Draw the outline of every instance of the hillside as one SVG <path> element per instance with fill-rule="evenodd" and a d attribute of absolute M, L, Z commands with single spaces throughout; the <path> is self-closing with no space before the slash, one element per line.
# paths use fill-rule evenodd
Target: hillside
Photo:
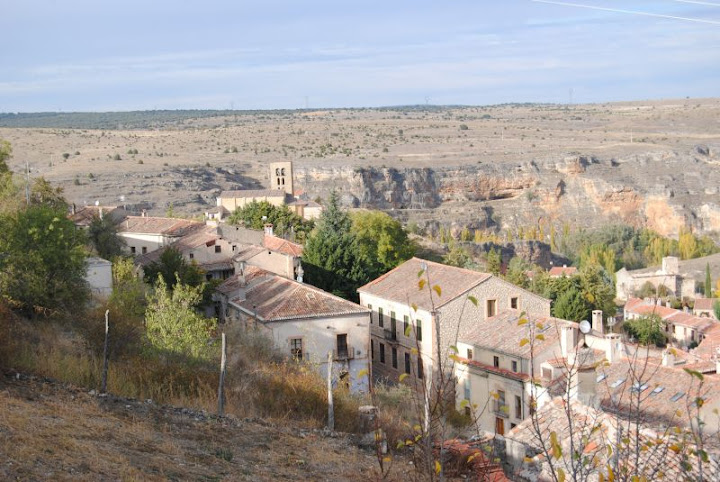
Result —
<path fill-rule="evenodd" d="M 245 480 L 262 481 L 291 480 L 364 481 L 376 478 L 377 462 L 373 453 L 357 448 L 347 436 L 300 428 L 288 423 L 273 424 L 257 419 L 218 418 L 203 412 L 157 405 L 151 401 L 141 401 L 112 396 L 103 397 L 71 385 L 6 371 L 0 379 L 0 480 Z M 394 478 L 402 478 L 402 474 L 396 472 Z"/>
<path fill-rule="evenodd" d="M 174 212 L 197 216 L 214 203 L 221 190 L 267 187 L 269 161 L 293 160 L 297 187 L 313 197 L 325 197 L 332 188 L 343 192 L 346 205 L 387 210 L 431 233 L 452 224 L 477 229 L 507 230 L 530 225 L 589 227 L 615 222 L 649 227 L 664 235 L 676 236 L 683 225 L 701 234 L 720 233 L 720 204 L 716 201 L 720 182 L 720 99 L 680 99 L 580 105 L 521 104 L 478 107 L 423 107 L 249 112 L 195 111 L 3 116 L 0 137 L 11 141 L 15 153 L 10 166 L 20 173 L 28 163 L 32 176 L 41 175 L 64 188 L 69 200 L 78 204 L 125 204 L 160 215 L 172 206 Z"/>

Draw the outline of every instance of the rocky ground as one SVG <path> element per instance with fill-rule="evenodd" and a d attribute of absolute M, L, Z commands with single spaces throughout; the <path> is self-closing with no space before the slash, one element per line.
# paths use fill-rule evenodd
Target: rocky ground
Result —
<path fill-rule="evenodd" d="M 32 176 L 41 175 L 64 188 L 68 199 L 78 204 L 125 204 L 161 215 L 171 206 L 176 214 L 199 215 L 222 190 L 259 188 L 268 184 L 268 163 L 277 160 L 293 160 L 297 188 L 314 197 L 325 197 L 332 188 L 340 191 L 347 206 L 379 208 L 434 232 L 441 225 L 500 230 L 542 224 L 591 227 L 616 221 L 650 227 L 672 237 L 685 225 L 700 233 L 720 233 L 720 166 L 720 99 L 682 99 L 566 106 L 529 104 L 481 107 L 415 108 L 264 112 L 242 115 L 232 113 L 133 128 L 95 129 L 0 127 L 0 137 L 11 141 L 15 154 L 10 164 L 18 173 L 28 165 Z"/>
<path fill-rule="evenodd" d="M 0 480 L 241 480 L 264 481 L 291 480 L 364 481 L 377 479 L 377 462 L 372 452 L 359 449 L 349 436 L 298 427 L 285 423 L 271 423 L 256 419 L 219 418 L 203 412 L 157 405 L 150 401 L 141 401 L 112 396 L 101 396 L 83 389 L 47 379 L 6 372 L 0 377 Z M 389 480 L 405 480 L 407 464 L 397 462 Z"/>

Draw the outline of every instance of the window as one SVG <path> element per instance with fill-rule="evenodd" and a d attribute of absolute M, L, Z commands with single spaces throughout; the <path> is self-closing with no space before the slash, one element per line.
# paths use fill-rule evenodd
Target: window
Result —
<path fill-rule="evenodd" d="M 469 378 L 464 380 L 464 399 L 466 400 L 470 400 L 471 398 L 471 383 Z"/>
<path fill-rule="evenodd" d="M 497 417 L 496 419 L 495 428 L 495 433 L 500 435 L 504 435 L 504 420 L 501 418 Z"/>
<path fill-rule="evenodd" d="M 380 355 L 380 362 L 384 364 L 385 362 L 385 346 L 383 343 L 379 343 Z"/>
<path fill-rule="evenodd" d="M 416 322 L 416 333 L 417 341 L 422 341 L 422 323 L 420 319 L 417 319 Z"/>
<path fill-rule="evenodd" d="M 147 252 L 147 247 L 143 246 L 142 249 L 142 254 L 146 254 Z"/>
<path fill-rule="evenodd" d="M 303 355 L 302 338 L 290 338 L 290 348 L 291 356 L 296 360 L 303 360 Z"/>
<path fill-rule="evenodd" d="M 372 339 L 371 341 L 371 356 L 372 360 L 375 360 L 375 348 L 374 350 L 375 343 Z"/>
<path fill-rule="evenodd" d="M 383 308 L 378 308 L 378 322 L 380 328 L 384 327 Z"/>
<path fill-rule="evenodd" d="M 513 360 L 511 364 L 513 373 L 514 372 L 518 372 L 518 366 L 517 361 Z"/>
<path fill-rule="evenodd" d="M 510 308 L 513 309 L 518 309 L 518 297 L 511 297 L 510 302 Z"/>
<path fill-rule="evenodd" d="M 493 356 L 493 365 L 495 368 L 499 368 L 500 364 L 499 357 L 497 356 Z"/>
<path fill-rule="evenodd" d="M 517 425 L 518 424 L 512 423 L 510 424 L 511 430 L 515 428 Z"/>
<path fill-rule="evenodd" d="M 132 246 L 130 248 L 131 254 L 136 254 L 136 247 Z"/>
<path fill-rule="evenodd" d="M 635 393 L 639 393 L 643 391 L 648 388 L 648 384 L 647 383 L 635 382 L 630 390 Z"/>
<path fill-rule="evenodd" d="M 488 318 L 496 315 L 497 309 L 496 311 L 497 304 L 496 300 L 487 300 L 486 303 L 486 317 Z"/>
<path fill-rule="evenodd" d="M 410 374 L 411 370 L 411 366 L 410 355 L 409 353 L 405 353 L 404 355 L 405 367 L 405 372 L 406 374 Z"/>
<path fill-rule="evenodd" d="M 417 360 L 418 362 L 418 368 L 417 375 L 419 379 L 422 379 L 424 375 L 424 368 L 421 357 L 419 355 Z"/>
<path fill-rule="evenodd" d="M 285 178 L 281 178 L 281 184 L 284 185 L 285 185 Z"/>
<path fill-rule="evenodd" d="M 348 350 L 347 338 L 347 334 L 338 334 L 336 338 L 337 354 L 338 358 L 344 359 L 348 358 L 349 353 Z"/>
<path fill-rule="evenodd" d="M 654 394 L 658 394 L 662 392 L 662 391 L 666 388 L 662 386 L 658 386 L 651 392 Z"/>
<path fill-rule="evenodd" d="M 546 380 L 551 380 L 552 378 L 552 368 L 542 367 L 542 378 Z"/>
<path fill-rule="evenodd" d="M 194 259 L 194 253 L 190 252 L 192 253 L 189 253 L 189 257 L 190 259 Z"/>
<path fill-rule="evenodd" d="M 394 346 L 392 349 L 392 364 L 393 368 L 397 369 L 398 365 L 398 361 L 397 350 Z"/>
<path fill-rule="evenodd" d="M 405 315 L 404 314 L 403 325 L 403 332 L 405 336 L 409 336 L 410 335 L 409 326 L 409 316 Z"/>
<path fill-rule="evenodd" d="M 607 375 L 605 374 L 601 374 L 596 377 L 596 383 L 600 383 L 601 382 L 607 378 Z"/>
<path fill-rule="evenodd" d="M 523 419 L 522 412 L 522 401 L 520 396 L 516 395 L 515 398 L 515 418 L 519 419 Z"/>
<path fill-rule="evenodd" d="M 625 381 L 625 377 L 621 379 L 617 380 L 610 385 L 611 388 L 616 388 L 620 386 Z"/>
<path fill-rule="evenodd" d="M 393 310 L 390 314 L 391 328 L 393 339 L 395 339 L 397 334 L 396 329 L 396 315 L 394 311 Z"/>
<path fill-rule="evenodd" d="M 221 253 L 222 249 L 221 251 L 221 246 L 219 245 L 215 245 L 214 249 L 215 253 Z"/>
<path fill-rule="evenodd" d="M 232 250 L 234 253 L 237 249 L 237 245 L 232 245 Z"/>
<path fill-rule="evenodd" d="M 468 360 L 472 360 L 473 358 L 473 350 L 471 349 L 467 349 L 467 358 Z"/>
<path fill-rule="evenodd" d="M 676 402 L 682 398 L 685 394 L 684 392 L 679 392 L 669 399 L 673 402 Z"/>
<path fill-rule="evenodd" d="M 372 306 L 372 304 L 368 304 L 367 307 L 370 311 L 370 323 L 373 324 Z"/>

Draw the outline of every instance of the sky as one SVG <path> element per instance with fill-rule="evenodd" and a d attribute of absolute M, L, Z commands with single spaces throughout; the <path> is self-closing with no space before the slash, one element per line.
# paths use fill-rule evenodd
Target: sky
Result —
<path fill-rule="evenodd" d="M 0 51 L 0 112 L 99 111 L 169 109 L 282 109 L 416 105 L 483 105 L 515 102 L 572 103 L 720 96 L 720 0 L 586 0 L 566 1 L 514 0 L 340 0 L 202 0 L 4 0 L 0 17 L 0 30 L 4 37 Z"/>

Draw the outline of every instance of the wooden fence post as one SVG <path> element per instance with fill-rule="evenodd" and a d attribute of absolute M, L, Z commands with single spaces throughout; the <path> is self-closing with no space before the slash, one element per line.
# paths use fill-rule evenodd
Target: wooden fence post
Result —
<path fill-rule="evenodd" d="M 109 361 L 108 344 L 109 346 L 109 310 L 106 310 L 105 315 L 105 333 L 103 361 L 103 366 L 101 386 L 100 393 L 106 393 L 107 389 L 107 377 Z"/>
<path fill-rule="evenodd" d="M 224 385 L 226 370 L 226 335 L 223 331 L 222 336 L 221 358 L 220 375 L 218 391 L 218 415 L 223 417 L 224 413 L 225 398 L 224 389 Z"/>
<path fill-rule="evenodd" d="M 332 376 L 333 354 L 332 349 L 328 354 L 327 380 L 328 392 L 328 429 L 332 432 L 334 429 L 334 408 L 333 404 L 332 383 Z"/>

